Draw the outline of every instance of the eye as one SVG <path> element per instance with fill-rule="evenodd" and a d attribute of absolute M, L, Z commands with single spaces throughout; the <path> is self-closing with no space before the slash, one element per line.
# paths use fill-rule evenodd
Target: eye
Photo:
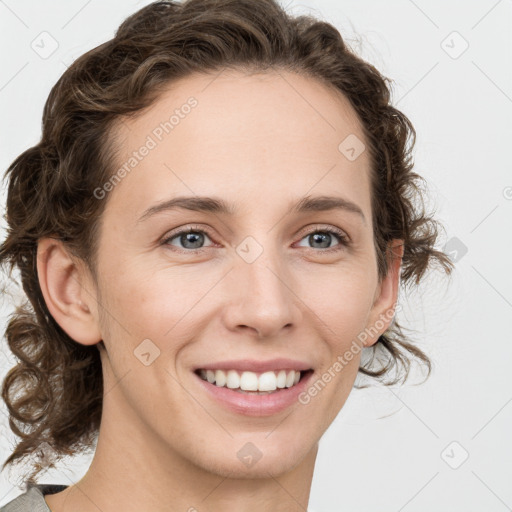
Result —
<path fill-rule="evenodd" d="M 309 243 L 319 245 L 311 247 L 314 249 L 317 248 L 322 249 L 326 252 L 341 250 L 345 247 L 349 245 L 349 240 L 345 233 L 339 229 L 331 227 L 327 228 L 318 229 L 307 234 L 302 240 L 307 239 Z M 338 245 L 333 247 L 330 243 L 338 239 Z"/>
<path fill-rule="evenodd" d="M 165 238 L 162 242 L 163 245 L 169 245 L 176 246 L 176 244 L 171 242 L 176 239 L 179 244 L 178 249 L 179 252 L 189 252 L 202 249 L 205 239 L 205 237 L 209 239 L 207 231 L 192 226 L 188 228 L 177 231 Z"/>

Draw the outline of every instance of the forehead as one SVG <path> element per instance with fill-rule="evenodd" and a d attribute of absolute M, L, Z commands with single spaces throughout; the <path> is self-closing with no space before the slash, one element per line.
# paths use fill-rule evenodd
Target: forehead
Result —
<path fill-rule="evenodd" d="M 125 119 L 116 127 L 117 170 L 124 168 L 122 179 L 117 181 L 109 202 L 115 205 L 130 202 L 130 215 L 139 212 L 151 202 L 168 199 L 175 195 L 212 195 L 233 198 L 245 204 L 244 198 L 254 201 L 255 194 L 268 200 L 286 195 L 293 199 L 311 193 L 324 194 L 334 192 L 364 196 L 368 186 L 369 159 L 368 151 L 363 151 L 357 159 L 349 159 L 343 152 L 346 140 L 364 142 L 364 133 L 360 121 L 350 103 L 342 94 L 314 79 L 289 72 L 275 71 L 248 75 L 239 71 L 230 70 L 214 75 L 195 74 L 172 83 L 149 108 L 131 119 Z M 369 207 L 368 197 L 359 200 L 363 207 Z"/>

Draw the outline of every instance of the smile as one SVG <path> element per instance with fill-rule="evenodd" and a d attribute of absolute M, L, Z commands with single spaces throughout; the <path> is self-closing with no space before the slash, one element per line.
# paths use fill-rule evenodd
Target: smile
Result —
<path fill-rule="evenodd" d="M 226 370 L 219 369 L 213 370 L 200 369 L 195 372 L 204 380 L 219 387 L 225 387 L 242 393 L 257 394 L 267 394 L 275 392 L 285 388 L 290 388 L 296 385 L 300 381 L 301 377 L 306 371 L 291 370 L 281 369 L 283 370 L 260 372 L 246 371 L 240 372 L 234 369 Z"/>

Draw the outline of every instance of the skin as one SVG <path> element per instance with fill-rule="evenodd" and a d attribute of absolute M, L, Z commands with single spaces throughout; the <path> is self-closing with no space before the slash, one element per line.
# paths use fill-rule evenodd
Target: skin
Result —
<path fill-rule="evenodd" d="M 315 80 L 287 72 L 271 72 L 249 75 L 234 70 L 217 76 L 193 75 L 173 84 L 149 109 L 115 128 L 118 164 L 122 165 L 156 127 L 193 95 L 199 102 L 109 194 L 100 235 L 96 284 L 83 262 L 72 257 L 59 240 L 41 239 L 38 248 L 38 273 L 44 298 L 53 317 L 74 340 L 85 345 L 99 344 L 104 377 L 103 416 L 95 455 L 86 476 L 64 491 L 44 498 L 52 511 L 194 511 L 303 511 L 307 507 L 319 440 L 342 408 L 353 386 L 360 360 L 360 352 L 306 405 L 298 403 L 279 414 L 255 418 L 231 412 L 208 397 L 191 371 L 202 363 L 241 358 L 264 360 L 286 356 L 311 363 L 317 381 L 363 332 L 396 305 L 402 247 L 396 249 L 386 277 L 379 282 L 372 232 L 368 150 L 351 162 L 337 148 L 350 133 L 365 141 L 361 125 L 348 99 Z M 177 209 L 137 221 L 144 211 L 155 204 L 181 195 L 214 196 L 234 204 L 234 216 Z M 307 195 L 343 197 L 358 204 L 367 221 L 353 212 L 338 210 L 290 214 L 291 206 Z M 200 252 L 178 236 L 162 244 L 174 229 L 192 225 L 207 230 Z M 264 249 L 255 262 L 247 263 L 235 249 L 249 235 Z M 150 365 L 143 365 L 133 352 L 147 338 L 161 351 Z M 335 226 L 351 238 L 347 247 L 332 234 L 324 245 L 308 235 Z M 249 441 L 263 454 L 259 461 L 248 468 L 236 454 Z M 363 343 L 370 347 L 391 323 L 389 314 L 378 334 Z M 327 253 L 325 245 L 339 249 Z"/>

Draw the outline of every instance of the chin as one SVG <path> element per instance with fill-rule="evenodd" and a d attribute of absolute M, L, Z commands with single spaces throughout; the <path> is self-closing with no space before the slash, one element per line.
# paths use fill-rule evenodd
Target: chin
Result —
<path fill-rule="evenodd" d="M 305 457 L 312 451 L 318 448 L 317 443 L 304 441 L 299 445 L 290 443 L 274 432 L 271 436 L 276 435 L 275 440 L 265 439 L 268 433 L 258 436 L 246 437 L 242 440 L 234 438 L 229 440 L 230 448 L 226 449 L 222 445 L 210 453 L 208 460 L 196 461 L 207 471 L 225 478 L 254 479 L 273 477 L 277 478 L 291 471 L 302 462 Z"/>

